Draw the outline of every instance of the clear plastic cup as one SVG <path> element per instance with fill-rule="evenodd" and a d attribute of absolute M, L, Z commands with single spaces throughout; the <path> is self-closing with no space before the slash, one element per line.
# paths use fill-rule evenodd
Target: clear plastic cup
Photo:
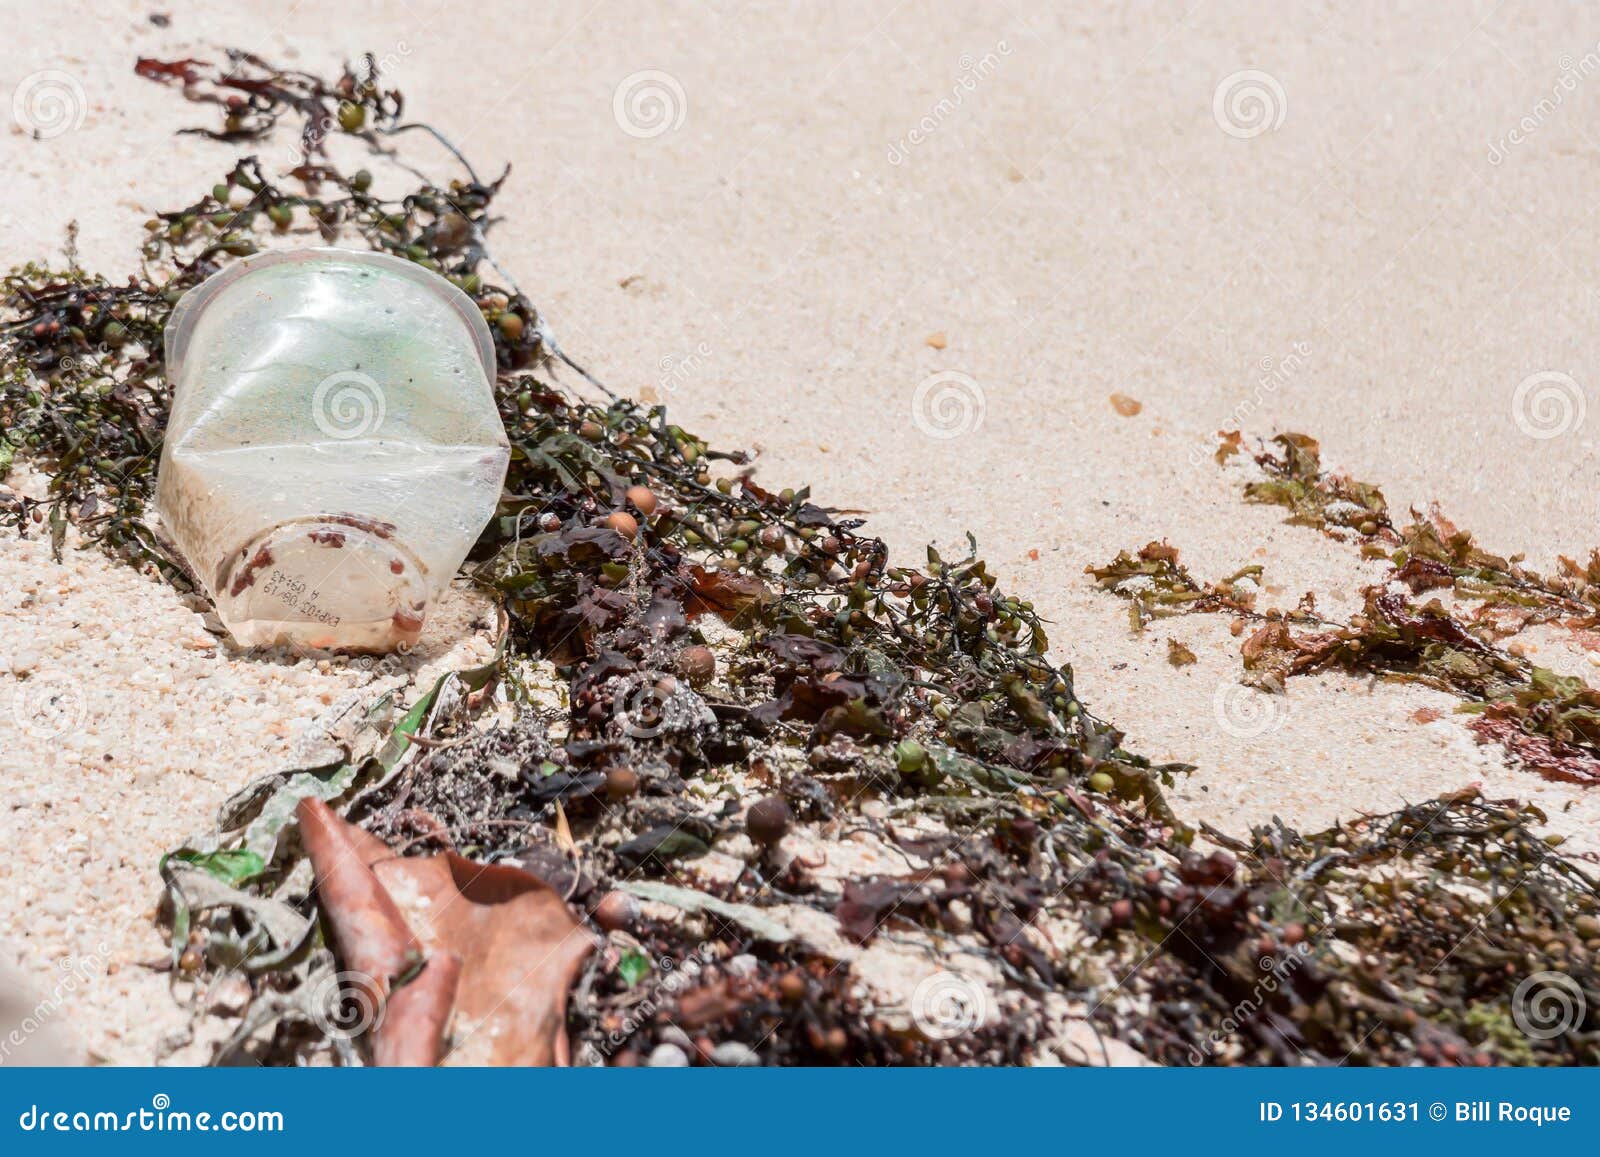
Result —
<path fill-rule="evenodd" d="M 510 455 L 494 397 L 495 352 L 486 323 L 472 299 L 442 278 L 408 261 L 376 253 L 326 248 L 262 254 L 240 261 L 190 291 L 177 303 L 165 333 L 167 371 L 174 393 L 159 473 L 157 507 L 166 533 L 213 599 L 220 618 L 243 646 L 279 644 L 378 651 L 409 645 L 497 506 Z"/>

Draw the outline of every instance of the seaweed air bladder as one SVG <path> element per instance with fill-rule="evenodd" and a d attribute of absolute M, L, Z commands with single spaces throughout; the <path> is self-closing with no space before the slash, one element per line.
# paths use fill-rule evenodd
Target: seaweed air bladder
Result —
<path fill-rule="evenodd" d="M 167 358 L 175 399 L 159 477 L 157 504 L 167 532 L 241 645 L 283 644 L 381 651 L 414 643 L 433 604 L 496 508 L 510 453 L 490 384 L 495 365 L 492 341 L 479 309 L 458 288 L 415 264 L 377 253 L 317 249 L 266 253 L 239 263 L 190 292 L 178 305 L 167 331 Z"/>

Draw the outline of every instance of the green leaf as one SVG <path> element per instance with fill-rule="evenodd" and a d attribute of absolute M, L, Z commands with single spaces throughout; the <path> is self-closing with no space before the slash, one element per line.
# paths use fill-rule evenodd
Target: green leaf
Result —
<path fill-rule="evenodd" d="M 648 975 L 652 969 L 650 959 L 643 953 L 636 950 L 629 950 L 619 959 L 618 972 L 628 987 L 632 988 Z"/>
<path fill-rule="evenodd" d="M 223 849 L 207 853 L 185 848 L 171 853 L 171 858 L 191 864 L 202 869 L 215 878 L 235 888 L 265 871 L 265 861 L 257 852 L 247 848 Z"/>

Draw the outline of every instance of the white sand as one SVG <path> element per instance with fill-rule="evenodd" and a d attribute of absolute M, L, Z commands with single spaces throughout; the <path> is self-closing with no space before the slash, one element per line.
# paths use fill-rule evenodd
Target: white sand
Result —
<path fill-rule="evenodd" d="M 1513 406 L 1519 382 L 1543 372 L 1573 375 L 1568 401 L 1598 405 L 1596 297 L 1592 289 L 1596 81 L 1562 68 L 1595 49 L 1596 33 L 1579 15 L 1529 4 L 1316 6 L 1216 3 L 1112 15 L 1014 5 L 874 3 L 816 6 L 421 3 L 358 6 L 66 3 L 34 13 L 0 47 L 0 98 L 45 69 L 67 73 L 84 94 L 82 125 L 46 141 L 0 130 L 0 264 L 53 251 L 69 218 L 80 221 L 86 264 L 115 275 L 134 266 L 140 220 L 209 186 L 234 152 L 172 130 L 210 117 L 131 74 L 135 54 L 212 56 L 227 43 L 321 71 L 366 48 L 388 58 L 414 112 L 454 136 L 486 172 L 514 163 L 496 249 L 575 355 L 616 387 L 667 397 L 677 421 L 723 445 L 762 444 L 766 479 L 812 483 L 823 500 L 866 509 L 897 551 L 974 530 L 1006 584 L 1035 598 L 1092 707 L 1125 727 L 1136 750 L 1202 765 L 1177 795 L 1183 811 L 1234 830 L 1274 814 L 1303 826 L 1481 781 L 1489 793 L 1538 799 L 1578 847 L 1599 847 L 1596 797 L 1511 770 L 1452 717 L 1421 726 L 1408 717 L 1444 695 L 1333 676 L 1292 686 L 1278 727 L 1250 740 L 1219 727 L 1216 698 L 1235 685 L 1238 647 L 1221 620 L 1190 619 L 1131 638 L 1123 604 L 1094 590 L 1082 567 L 1165 535 L 1201 577 L 1258 561 L 1280 606 L 1311 588 L 1330 612 L 1348 612 L 1363 569 L 1346 550 L 1238 500 L 1239 476 L 1211 464 L 1209 434 L 1220 425 L 1315 434 L 1333 463 L 1384 486 L 1394 507 L 1435 499 L 1493 549 L 1526 551 L 1537 565 L 1588 549 L 1599 504 L 1594 423 Z M 3 542 L 0 553 L 0 710 L 25 687 L 8 672 L 19 654 L 81 699 L 84 724 L 63 741 L 15 737 L 0 752 L 5 797 L 0 927 L 42 993 L 56 984 L 56 960 L 107 953 L 116 975 L 65 995 L 62 1014 L 99 1056 L 138 1062 L 183 1018 L 138 962 L 159 950 L 149 923 L 156 857 L 236 787 L 284 757 L 282 727 L 369 675 L 268 664 L 186 647 L 207 637 L 170 590 L 84 553 L 54 568 L 41 545 Z M 912 418 L 918 382 L 942 370 L 966 374 L 984 400 L 983 423 L 950 440 L 927 437 Z M 667 73 L 683 95 L 681 125 L 645 139 L 619 129 L 612 98 L 623 79 L 647 69 Z M 1212 109 L 1219 82 L 1246 68 L 1270 74 L 1283 123 L 1250 139 L 1224 133 Z M 1533 658 L 1588 671 L 1575 643 L 1549 635 Z M 1193 646 L 1201 663 L 1175 673 L 1164 659 L 1168 633 Z M 1492 164 L 1489 147 L 1526 117 L 1534 127 Z M 1107 404 L 1114 390 L 1144 403 L 1132 419 Z M 166 32 L 144 21 L 153 6 L 174 15 Z"/>

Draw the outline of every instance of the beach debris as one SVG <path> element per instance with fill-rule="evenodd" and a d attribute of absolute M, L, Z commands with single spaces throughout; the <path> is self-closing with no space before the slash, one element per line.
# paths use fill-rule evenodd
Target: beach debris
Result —
<path fill-rule="evenodd" d="M 214 911 L 227 916 L 206 938 L 208 957 L 219 963 L 226 961 L 247 971 L 270 971 L 295 959 L 307 944 L 316 924 L 294 907 L 273 897 L 252 894 L 236 886 L 254 875 L 254 855 L 235 851 L 200 853 L 186 847 L 164 856 L 158 868 L 167 888 L 173 968 L 193 973 L 198 967 L 185 968 L 184 955 L 193 948 L 191 935 L 199 935 L 199 925 Z M 196 966 L 203 961 L 191 958 Z M 220 863 L 228 866 L 219 872 Z"/>
<path fill-rule="evenodd" d="M 1292 611 L 1258 613 L 1253 602 L 1233 598 L 1232 582 L 1204 588 L 1179 564 L 1176 548 L 1154 542 L 1134 556 L 1124 551 L 1110 565 L 1089 569 L 1103 588 L 1130 600 L 1136 628 L 1156 617 L 1194 613 L 1234 613 L 1236 628 L 1250 620 L 1259 624 L 1241 643 L 1242 683 L 1280 694 L 1290 679 L 1330 668 L 1419 683 L 1456 695 L 1478 741 L 1498 743 L 1513 761 L 1549 779 L 1585 784 L 1600 784 L 1600 694 L 1583 680 L 1536 666 L 1516 643 L 1500 644 L 1531 626 L 1550 623 L 1566 627 L 1580 638 L 1600 620 L 1600 551 L 1586 567 L 1563 558 L 1563 573 L 1551 578 L 1483 549 L 1436 510 L 1395 530 L 1377 487 L 1322 471 L 1318 442 L 1303 434 L 1282 434 L 1256 457 L 1270 481 L 1245 485 L 1246 498 L 1287 506 L 1294 522 L 1316 527 L 1340 542 L 1356 537 L 1365 556 L 1388 564 L 1383 578 L 1362 588 L 1363 609 L 1342 623 L 1320 615 L 1310 594 Z M 1237 449 L 1239 436 L 1225 434 L 1223 446 Z"/>
<path fill-rule="evenodd" d="M 320 909 L 325 916 L 336 953 L 350 983 L 359 989 L 358 998 L 367 1009 L 380 1010 L 387 1005 L 396 986 L 426 965 L 422 947 L 412 933 L 401 910 L 373 873 L 372 864 L 390 853 L 387 846 L 364 831 L 346 825 L 319 800 L 307 796 L 297 807 L 301 838 L 313 870 Z M 408 1026 L 376 1017 L 378 1033 L 387 1025 L 392 1034 Z M 436 1032 L 431 1043 L 434 1054 L 427 1063 L 437 1063 L 440 1037 Z M 413 1046 L 396 1050 L 414 1056 Z"/>
<path fill-rule="evenodd" d="M 1121 417 L 1132 417 L 1137 415 L 1143 410 L 1143 403 L 1128 395 L 1119 392 L 1115 392 L 1110 395 L 1109 400 L 1112 407 Z"/>
<path fill-rule="evenodd" d="M 1265 626 L 1245 644 L 1245 667 L 1277 680 L 1331 666 L 1420 682 L 1457 695 L 1479 741 L 1499 743 L 1513 760 L 1547 778 L 1585 784 L 1600 783 L 1600 697 L 1584 680 L 1536 666 L 1517 642 L 1501 644 L 1533 626 L 1549 624 L 1565 628 L 1581 640 L 1600 620 L 1600 550 L 1583 565 L 1562 556 L 1560 573 L 1548 577 L 1524 565 L 1519 556 L 1504 557 L 1484 549 L 1436 509 L 1394 529 L 1376 486 L 1324 473 L 1317 441 L 1301 434 L 1283 434 L 1273 440 L 1286 451 L 1280 456 L 1266 450 L 1256 459 L 1268 473 L 1291 484 L 1283 488 L 1247 484 L 1246 497 L 1290 506 L 1295 518 L 1342 540 L 1354 528 L 1364 556 L 1389 564 L 1382 581 L 1363 588 L 1363 610 L 1345 623 L 1314 635 L 1296 635 L 1282 623 Z M 1346 504 L 1354 498 L 1364 502 L 1365 515 L 1357 523 Z"/>
<path fill-rule="evenodd" d="M 156 482 L 164 532 L 207 592 L 220 619 L 241 646 L 295 644 L 325 649 L 392 651 L 415 645 L 431 609 L 496 507 L 509 454 L 490 381 L 496 372 L 487 323 L 459 287 L 408 259 L 366 250 L 322 247 L 254 253 L 188 292 L 175 304 L 164 337 L 167 379 L 174 397 Z M 405 327 L 373 326 L 369 318 L 403 315 Z M 407 415 L 403 431 L 384 422 L 389 412 Z M 427 480 L 429 502 L 413 501 L 419 480 Z"/>
<path fill-rule="evenodd" d="M 1179 550 L 1164 541 L 1151 542 L 1134 553 L 1123 551 L 1106 566 L 1085 568 L 1103 589 L 1130 600 L 1130 623 L 1134 631 L 1142 631 L 1152 620 L 1198 612 L 1231 611 L 1245 616 L 1253 613 L 1262 566 L 1250 564 L 1217 583 L 1200 584 L 1180 562 Z"/>
<path fill-rule="evenodd" d="M 375 1058 L 405 1058 L 405 1063 L 435 1063 L 447 1053 L 461 1053 L 475 1062 L 502 1065 L 566 1064 L 570 1055 L 563 1021 L 568 992 L 595 941 L 552 888 L 532 873 L 504 865 L 475 863 L 453 854 L 398 858 L 380 839 L 338 818 L 321 800 L 307 799 L 300 806 L 301 831 L 316 875 L 319 900 L 329 922 L 342 966 L 363 984 L 372 1007 L 392 1008 L 395 1015 L 379 1017 L 374 1032 Z M 402 998 L 412 983 L 438 968 L 421 992 Z M 447 1014 L 456 1018 L 454 1034 L 445 1040 Z"/>
<path fill-rule="evenodd" d="M 1272 443 L 1280 448 L 1280 453 L 1265 448 L 1255 458 L 1266 478 L 1246 484 L 1244 494 L 1249 501 L 1276 504 L 1290 509 L 1292 523 L 1316 527 L 1332 533 L 1339 527 L 1371 536 L 1390 527 L 1387 504 L 1379 488 L 1339 475 L 1321 471 L 1319 442 L 1305 434 L 1285 433 L 1274 436 Z M 1225 439 L 1222 445 L 1236 449 L 1238 442 Z"/>
<path fill-rule="evenodd" d="M 1090 570 L 1105 577 L 1100 585 L 1135 601 L 1136 623 L 1170 615 L 1231 612 L 1261 621 L 1241 642 L 1242 683 L 1270 693 L 1284 693 L 1291 678 L 1334 669 L 1423 684 L 1456 695 L 1462 712 L 1476 714 L 1470 728 L 1480 741 L 1499 743 L 1516 762 L 1548 778 L 1578 783 L 1600 783 L 1600 694 L 1579 678 L 1558 675 L 1497 644 L 1498 633 L 1453 615 L 1436 597 L 1420 604 L 1394 583 L 1365 586 L 1362 610 L 1341 624 L 1318 615 L 1306 599 L 1294 612 L 1259 615 L 1250 607 L 1200 595 L 1201 588 L 1185 572 L 1175 573 L 1163 563 L 1154 586 L 1131 586 L 1116 576 L 1130 573 L 1142 579 L 1141 567 L 1125 552 L 1110 566 Z"/>
<path fill-rule="evenodd" d="M 1267 479 L 1245 483 L 1246 499 L 1283 505 L 1291 511 L 1290 521 L 1314 527 L 1345 541 L 1353 530 L 1365 557 L 1391 562 L 1390 580 L 1405 586 L 1415 595 L 1444 589 L 1479 606 L 1470 619 L 1474 630 L 1506 638 L 1539 623 L 1553 623 L 1578 633 L 1600 623 L 1600 550 L 1592 550 L 1584 563 L 1562 555 L 1558 573 L 1546 576 L 1524 565 L 1521 556 L 1504 557 L 1479 547 L 1472 533 L 1459 528 L 1435 508 L 1423 513 L 1412 510 L 1410 521 L 1396 530 L 1378 487 L 1322 470 L 1319 443 L 1303 433 L 1278 434 L 1271 442 L 1283 448 L 1281 455 L 1265 447 L 1254 457 Z"/>
<path fill-rule="evenodd" d="M 461 958 L 450 952 L 436 952 L 428 957 L 405 982 L 389 994 L 384 1005 L 382 1021 L 372 1032 L 372 1059 L 374 1067 L 432 1067 L 438 1064 L 445 1054 L 447 1036 L 458 997 L 463 966 Z"/>
<path fill-rule="evenodd" d="M 1243 837 L 1186 826 L 1162 791 L 1186 766 L 1152 763 L 1082 702 L 1031 601 L 1003 589 L 971 539 L 907 564 L 865 531 L 858 512 L 823 507 L 805 487 L 770 489 L 754 478 L 750 454 L 719 449 L 672 422 L 662 408 L 615 396 L 560 350 L 536 309 L 489 259 L 485 241 L 500 183 L 483 181 L 448 144 L 464 175 L 383 197 L 367 171 L 346 172 L 322 146 L 337 131 L 385 164 L 418 132 L 370 62 L 330 81 L 234 53 L 225 64 L 144 61 L 139 68 L 221 119 L 206 135 L 253 146 L 277 128 L 300 129 L 300 164 L 282 177 L 246 156 L 195 203 L 151 218 L 143 273 L 131 282 L 33 266 L 9 274 L 0 301 L 0 426 L 8 445 L 51 475 L 46 500 L 7 496 L 0 519 L 64 548 L 70 531 L 178 586 L 188 581 L 141 522 L 169 403 L 159 339 L 175 297 L 265 242 L 360 241 L 452 278 L 482 312 L 496 347 L 496 404 L 514 450 L 505 495 L 467 571 L 504 609 L 500 648 L 488 670 L 384 692 L 318 762 L 264 778 L 166 863 L 175 994 L 248 982 L 248 999 L 194 1005 L 232 1030 L 215 1060 L 281 1064 L 561 1060 L 563 1041 L 580 1063 L 661 1064 L 1017 1064 L 1040 1059 L 1071 1007 L 1110 1054 L 1167 1063 L 1595 1063 L 1599 889 L 1579 864 L 1541 839 L 1536 808 L 1459 794 L 1306 834 L 1274 823 Z M 1101 581 L 1129 599 L 1153 587 L 1134 623 L 1202 604 L 1259 627 L 1252 571 L 1207 587 L 1186 576 L 1170 546 L 1123 557 Z M 1591 1012 L 1536 1038 L 1515 1031 L 1519 983 L 1557 956 Z M 980 970 L 985 1016 L 918 1024 L 911 997 Z M 368 878 L 316 888 L 306 835 L 354 848 Z M 789 818 L 776 842 L 758 844 L 746 821 L 761 798 L 781 799 Z M 528 934 L 557 950 L 536 984 L 521 984 Z M 1287 469 L 1313 511 L 1328 506 L 1304 460 Z M 371 978 L 340 975 L 365 930 Z M 369 1022 L 360 997 L 376 992 L 397 1030 Z M 1293 637 L 1329 625 L 1284 613 Z M 1424 654 L 1440 624 L 1412 629 Z M 510 995 L 507 1021 L 484 994 Z M 1581 701 L 1560 726 L 1583 724 Z"/>

